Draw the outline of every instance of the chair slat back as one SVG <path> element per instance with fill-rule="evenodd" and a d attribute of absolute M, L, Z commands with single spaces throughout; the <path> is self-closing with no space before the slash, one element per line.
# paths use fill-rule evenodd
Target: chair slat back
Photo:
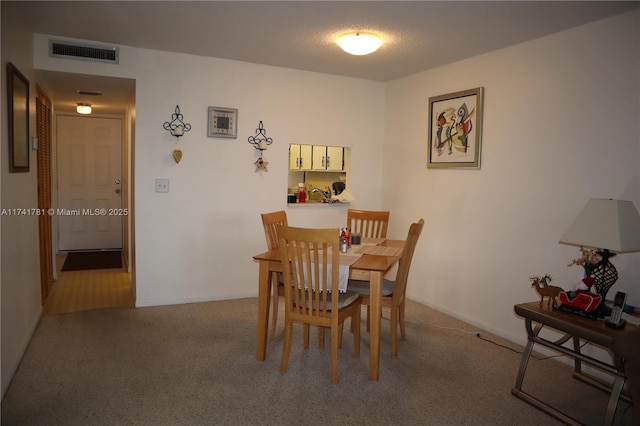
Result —
<path fill-rule="evenodd" d="M 279 240 L 284 271 L 285 297 L 285 313 L 306 317 L 330 317 L 335 314 L 337 320 L 338 309 L 331 310 L 330 306 L 338 307 L 339 259 L 339 229 L 315 229 L 288 227 L 281 225 L 276 225 L 276 230 Z M 334 291 L 328 292 L 328 286 L 331 281 Z"/>
<path fill-rule="evenodd" d="M 277 212 L 265 213 L 261 214 L 268 250 L 274 249 L 279 247 L 279 243 L 278 238 L 276 231 L 276 225 L 280 224 L 281 225 L 288 226 L 287 216 L 285 211 L 275 211 Z"/>
<path fill-rule="evenodd" d="M 410 268 L 416 245 L 423 229 L 424 223 L 424 219 L 421 218 L 417 223 L 412 223 L 407 236 L 399 263 L 395 284 L 393 296 L 397 303 L 399 303 L 404 299 Z"/>
<path fill-rule="evenodd" d="M 360 233 L 362 238 L 386 238 L 390 211 L 372 211 L 349 209 L 347 212 L 347 227 L 350 228 L 352 233 Z"/>

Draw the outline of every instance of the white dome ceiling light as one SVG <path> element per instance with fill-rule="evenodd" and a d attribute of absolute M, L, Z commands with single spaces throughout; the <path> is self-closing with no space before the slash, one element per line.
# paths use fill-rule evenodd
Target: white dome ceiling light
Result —
<path fill-rule="evenodd" d="M 92 108 L 90 104 L 82 103 L 78 103 L 76 107 L 76 109 L 77 113 L 82 114 L 91 114 L 92 110 Z"/>
<path fill-rule="evenodd" d="M 338 39 L 337 43 L 344 51 L 353 55 L 366 55 L 374 52 L 382 45 L 382 41 L 376 34 L 356 32 L 343 35 Z"/>

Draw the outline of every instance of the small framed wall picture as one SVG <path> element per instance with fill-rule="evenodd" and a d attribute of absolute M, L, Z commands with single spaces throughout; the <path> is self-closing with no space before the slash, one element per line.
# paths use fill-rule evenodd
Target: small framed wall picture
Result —
<path fill-rule="evenodd" d="M 10 173 L 23 172 L 29 172 L 30 151 L 29 148 L 29 83 L 25 76 L 11 63 L 7 62 L 7 84 L 8 105 L 9 167 Z"/>
<path fill-rule="evenodd" d="M 238 110 L 233 108 L 213 107 L 208 107 L 208 137 L 233 138 L 233 139 L 237 138 L 237 128 Z"/>

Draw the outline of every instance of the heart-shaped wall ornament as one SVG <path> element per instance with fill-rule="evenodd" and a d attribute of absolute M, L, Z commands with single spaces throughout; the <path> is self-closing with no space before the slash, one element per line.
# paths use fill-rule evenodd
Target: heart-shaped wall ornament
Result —
<path fill-rule="evenodd" d="M 173 157 L 176 163 L 178 163 L 181 161 L 182 157 L 182 151 L 180 150 L 174 150 L 173 153 Z"/>

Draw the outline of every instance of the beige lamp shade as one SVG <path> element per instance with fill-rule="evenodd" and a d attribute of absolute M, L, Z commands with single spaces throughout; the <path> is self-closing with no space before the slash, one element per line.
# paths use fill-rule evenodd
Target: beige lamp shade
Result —
<path fill-rule="evenodd" d="M 559 243 L 605 250 L 618 253 L 640 252 L 640 216 L 633 202 L 625 200 L 599 199 L 594 199 L 589 200 L 584 208 L 561 238 Z"/>

